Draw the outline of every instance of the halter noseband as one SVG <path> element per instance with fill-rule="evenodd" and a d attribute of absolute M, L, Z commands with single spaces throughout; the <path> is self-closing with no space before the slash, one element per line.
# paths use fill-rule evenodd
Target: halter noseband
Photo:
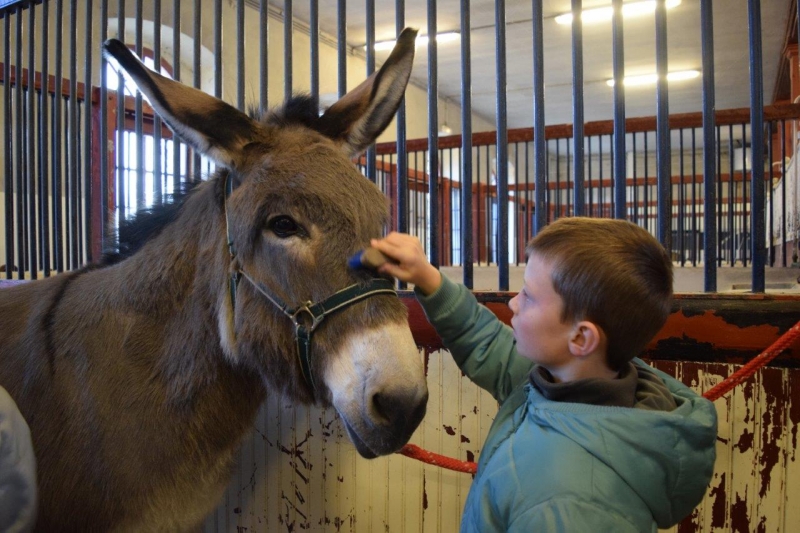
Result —
<path fill-rule="evenodd" d="M 235 314 L 235 300 L 238 281 L 243 275 L 254 287 L 259 292 L 293 322 L 295 343 L 302 373 L 314 396 L 316 389 L 310 365 L 311 345 L 312 334 L 324 318 L 346 307 L 369 297 L 381 294 L 391 294 L 396 296 L 393 282 L 382 278 L 374 278 L 365 284 L 354 284 L 340 290 L 318 303 L 308 301 L 292 309 L 276 296 L 262 283 L 255 281 L 245 272 L 237 266 L 230 276 L 229 285 L 232 309 Z M 227 238 L 230 256 L 232 264 L 236 258 L 232 235 L 228 221 L 227 200 L 232 191 L 232 180 L 230 174 L 226 178 L 226 190 L 224 206 Z M 310 324 L 305 324 L 300 318 L 306 314 L 310 318 Z"/>

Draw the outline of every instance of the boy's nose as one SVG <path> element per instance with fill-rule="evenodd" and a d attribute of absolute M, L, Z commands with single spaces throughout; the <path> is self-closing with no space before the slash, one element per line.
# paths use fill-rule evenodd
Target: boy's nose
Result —
<path fill-rule="evenodd" d="M 510 301 L 509 299 L 508 305 L 512 312 L 516 314 L 517 311 L 516 306 L 516 302 L 518 297 L 517 293 Z"/>

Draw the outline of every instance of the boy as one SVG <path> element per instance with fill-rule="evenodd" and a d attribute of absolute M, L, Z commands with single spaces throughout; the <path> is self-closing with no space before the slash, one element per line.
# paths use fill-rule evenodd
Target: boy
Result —
<path fill-rule="evenodd" d="M 714 406 L 679 382 L 636 358 L 667 320 L 672 294 L 672 265 L 668 254 L 649 233 L 628 221 L 566 217 L 550 225 L 529 242 L 523 289 L 508 303 L 513 313 L 510 329 L 476 301 L 469 290 L 446 279 L 428 262 L 417 238 L 395 232 L 371 244 L 392 259 L 378 270 L 414 285 L 419 302 L 461 369 L 477 384 L 492 393 L 501 405 L 480 454 L 478 470 L 468 496 L 461 524 L 461 532 L 519 531 L 640 533 L 670 527 L 688 515 L 702 498 L 713 472 L 717 426 Z"/>

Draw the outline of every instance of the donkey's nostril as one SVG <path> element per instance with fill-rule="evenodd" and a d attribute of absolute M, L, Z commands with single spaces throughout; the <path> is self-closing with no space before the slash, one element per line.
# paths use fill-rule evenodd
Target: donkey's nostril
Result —
<path fill-rule="evenodd" d="M 372 398 L 372 404 L 375 421 L 384 424 L 390 424 L 392 421 L 392 410 L 391 399 L 380 393 L 375 393 Z"/>

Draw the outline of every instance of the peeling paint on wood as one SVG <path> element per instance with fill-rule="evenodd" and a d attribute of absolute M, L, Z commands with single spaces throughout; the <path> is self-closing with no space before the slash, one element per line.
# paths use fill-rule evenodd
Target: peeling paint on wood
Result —
<path fill-rule="evenodd" d="M 293 406 L 271 394 L 262 408 L 252 435 L 242 445 L 233 479 L 218 511 L 204 524 L 207 532 L 371 532 L 406 533 L 457 531 L 472 476 L 446 470 L 397 455 L 368 461 L 358 457 L 333 410 Z M 797 452 L 800 405 L 800 346 L 795 346 L 772 367 L 763 369 L 747 382 L 714 403 L 720 419 L 715 470 L 705 498 L 695 511 L 670 532 L 740 532 L 794 533 L 800 523 L 800 459 Z M 738 364 L 762 350 L 787 328 L 787 314 L 800 318 L 800 301 L 780 300 L 776 311 L 774 299 L 757 299 L 726 302 L 713 312 L 699 311 L 695 299 L 678 303 L 664 336 L 673 344 L 651 346 L 652 364 L 702 393 L 739 369 Z M 430 394 L 427 416 L 410 441 L 432 451 L 463 460 L 476 461 L 497 408 L 496 402 L 461 373 L 430 328 L 421 330 L 412 328 L 425 358 Z M 510 318 L 504 293 L 489 293 L 481 297 L 502 318 Z M 761 321 L 748 321 L 740 318 L 748 307 Z M 696 353 L 710 354 L 707 360 L 690 361 Z M 705 351 L 680 350 L 700 344 Z M 706 305 L 719 299 L 702 299 Z M 414 320 L 414 306 L 408 305 Z"/>

